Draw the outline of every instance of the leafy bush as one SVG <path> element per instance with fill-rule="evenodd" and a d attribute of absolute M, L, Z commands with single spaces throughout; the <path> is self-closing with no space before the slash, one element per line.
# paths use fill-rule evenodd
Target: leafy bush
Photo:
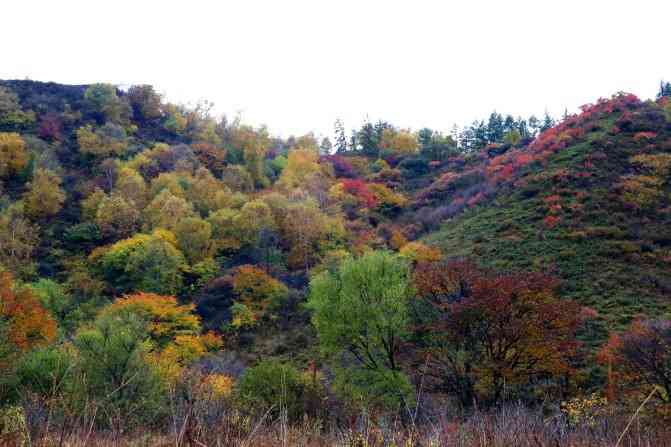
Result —
<path fill-rule="evenodd" d="M 175 294 L 181 289 L 185 264 L 184 256 L 176 247 L 176 242 L 172 233 L 165 231 L 156 231 L 151 235 L 137 234 L 131 238 L 120 241 L 110 247 L 105 247 L 93 252 L 90 258 L 101 276 L 114 287 L 117 293 L 125 293 L 133 291 L 141 291 L 166 294 Z"/>
<path fill-rule="evenodd" d="M 148 341 L 149 336 L 146 322 L 134 313 L 103 315 L 97 319 L 93 327 L 81 329 L 73 341 L 78 351 L 78 377 L 77 382 L 81 387 L 81 401 L 79 409 L 83 411 L 86 405 L 95 404 L 107 418 L 99 418 L 99 424 L 116 424 L 122 420 L 128 425 L 151 423 L 165 411 L 164 398 L 166 397 L 156 365 L 148 356 L 151 346 Z"/>
<path fill-rule="evenodd" d="M 72 378 L 75 359 L 72 352 L 64 347 L 50 346 L 31 351 L 25 354 L 18 363 L 17 370 L 18 383 L 21 388 L 29 391 L 45 398 L 54 397 L 61 394 L 66 391 L 73 391 L 69 388 L 72 385 L 66 382 Z"/>
<path fill-rule="evenodd" d="M 272 360 L 262 362 L 255 366 L 246 370 L 240 379 L 237 389 L 238 398 L 249 410 L 257 412 L 262 411 L 268 411 L 275 416 L 284 411 L 291 420 L 296 420 L 302 416 L 305 406 L 305 385 L 299 371 L 291 365 Z"/>
<path fill-rule="evenodd" d="M 399 163 L 397 167 L 401 172 L 402 176 L 407 179 L 413 179 L 413 178 L 427 174 L 429 171 L 429 165 L 427 161 L 423 158 L 419 157 L 407 157 Z"/>

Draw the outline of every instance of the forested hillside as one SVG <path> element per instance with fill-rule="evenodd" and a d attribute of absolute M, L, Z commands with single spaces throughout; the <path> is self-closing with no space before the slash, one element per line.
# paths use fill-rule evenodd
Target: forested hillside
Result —
<path fill-rule="evenodd" d="M 504 116 L 498 113 L 448 134 L 426 128 L 415 131 L 384 122 L 367 123 L 349 133 L 340 120 L 335 123 L 335 138 L 318 141 L 313 134 L 284 138 L 229 117 L 215 117 L 207 101 L 191 107 L 168 103 L 149 85 L 121 89 L 107 84 L 74 86 L 28 81 L 0 81 L 0 439 L 72 439 L 153 433 L 160 437 L 177 431 L 177 445 L 235 445 L 256 435 L 263 424 L 270 444 L 278 420 L 285 436 L 311 436 L 322 441 L 290 441 L 302 445 L 388 445 L 392 442 L 446 443 L 456 431 L 432 429 L 461 419 L 466 430 L 479 430 L 472 416 L 517 404 L 528 418 L 551 414 L 556 428 L 527 434 L 565 445 L 611 445 L 632 409 L 650 396 L 636 434 L 656 443 L 665 438 L 671 391 L 671 87 L 663 82 L 658 97 L 648 101 L 621 92 L 560 119 Z"/>

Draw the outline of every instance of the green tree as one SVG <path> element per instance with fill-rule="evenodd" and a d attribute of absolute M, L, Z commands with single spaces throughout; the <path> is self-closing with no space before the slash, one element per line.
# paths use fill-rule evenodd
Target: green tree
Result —
<path fill-rule="evenodd" d="M 64 286 L 50 279 L 43 278 L 30 286 L 34 294 L 39 300 L 44 308 L 56 319 L 60 326 L 63 326 L 66 322 L 69 312 L 72 308 L 73 301 Z"/>
<path fill-rule="evenodd" d="M 234 223 L 238 235 L 241 242 L 250 246 L 254 246 L 258 242 L 260 234 L 262 230 L 270 230 L 275 229 L 276 225 L 270 207 L 260 199 L 256 199 L 245 204 L 235 218 Z"/>
<path fill-rule="evenodd" d="M 131 113 L 131 108 L 127 102 L 118 97 L 116 87 L 110 84 L 94 84 L 88 87 L 84 94 L 84 98 L 88 107 L 96 116 L 100 122 L 107 120 L 119 124 L 127 124 Z"/>
<path fill-rule="evenodd" d="M 555 120 L 551 117 L 547 111 L 546 110 L 542 123 L 539 128 L 540 132 L 543 132 L 551 128 L 555 125 Z"/>
<path fill-rule="evenodd" d="M 144 122 L 155 120 L 162 117 L 161 97 L 154 89 L 151 85 L 133 85 L 128 91 L 128 98 L 133 111 L 134 118 L 139 121 Z"/>
<path fill-rule="evenodd" d="M 231 193 L 230 189 L 212 175 L 208 169 L 201 167 L 196 172 L 190 182 L 189 187 L 185 192 L 186 198 L 193 204 L 195 209 L 202 216 L 206 216 L 211 212 L 229 206 L 231 202 Z"/>
<path fill-rule="evenodd" d="M 208 222 L 196 217 L 190 217 L 182 220 L 178 223 L 175 232 L 180 250 L 183 252 L 190 264 L 194 264 L 208 257 L 211 250 L 211 245 L 212 227 Z"/>
<path fill-rule="evenodd" d="M 128 168 L 121 168 L 118 173 L 118 179 L 114 188 L 114 191 L 124 198 L 130 205 L 137 209 L 142 209 L 145 207 L 147 200 L 147 188 L 143 177 L 135 170 Z"/>
<path fill-rule="evenodd" d="M 32 260 L 32 255 L 40 240 L 40 228 L 25 218 L 22 208 L 18 205 L 12 205 L 0 213 L 0 264 L 11 271 L 17 274 L 28 274 L 32 272 L 34 268 Z"/>
<path fill-rule="evenodd" d="M 46 399 L 49 405 L 60 404 L 63 400 L 71 398 L 73 372 L 75 360 L 72 351 L 63 346 L 46 346 L 27 352 L 17 363 L 16 374 L 20 392 L 28 391 Z"/>
<path fill-rule="evenodd" d="M 246 370 L 238 384 L 237 391 L 238 397 L 242 403 L 252 411 L 261 412 L 268 411 L 275 415 L 279 415 L 285 408 L 289 418 L 294 421 L 299 419 L 304 412 L 305 386 L 299 371 L 291 365 L 281 363 L 277 361 L 264 361 L 253 367 Z"/>
<path fill-rule="evenodd" d="M 167 189 L 163 189 L 149 204 L 144 211 L 145 225 L 148 229 L 164 228 L 171 230 L 175 229 L 177 225 L 180 221 L 189 217 L 194 217 L 195 213 L 192 204 L 183 198 L 175 196 Z"/>
<path fill-rule="evenodd" d="M 212 249 L 216 252 L 221 251 L 227 252 L 230 251 L 238 251 L 241 247 L 241 236 L 235 224 L 239 217 L 239 211 L 228 208 L 224 208 L 210 214 L 207 221 L 211 224 L 213 245 Z"/>
<path fill-rule="evenodd" d="M 292 149 L 288 154 L 286 166 L 283 168 L 282 173 L 277 183 L 277 185 L 289 190 L 305 185 L 315 177 L 321 175 L 321 167 L 318 162 L 318 153 L 310 149 Z"/>
<path fill-rule="evenodd" d="M 147 323 L 143 318 L 132 313 L 105 315 L 98 317 L 93 326 L 81 329 L 74 339 L 74 345 L 78 351 L 78 372 L 80 376 L 77 380 L 83 388 L 83 393 L 87 400 L 97 406 L 108 418 L 101 418 L 101 423 L 118 422 L 123 418 L 126 424 L 134 422 L 143 423 L 151 422 L 154 417 L 160 413 L 162 406 L 162 384 L 156 364 L 151 362 L 149 355 L 151 348 Z"/>
<path fill-rule="evenodd" d="M 116 156 L 123 155 L 128 147 L 127 134 L 123 127 L 109 122 L 102 127 L 95 129 L 90 125 L 80 127 L 76 132 L 76 137 L 81 153 L 86 154 L 90 154 L 97 157 Z"/>
<path fill-rule="evenodd" d="M 330 155 L 333 149 L 333 145 L 331 141 L 328 137 L 324 137 L 321 142 L 319 147 L 319 151 L 320 155 L 326 156 Z"/>
<path fill-rule="evenodd" d="M 264 172 L 264 159 L 270 143 L 270 139 L 267 131 L 264 127 L 256 130 L 248 126 L 240 126 L 235 132 L 233 139 L 235 146 L 242 152 L 245 166 L 254 183 L 255 187 L 265 187 L 269 185 L 269 181 Z"/>
<path fill-rule="evenodd" d="M 335 127 L 335 145 L 336 153 L 345 153 L 348 149 L 348 144 L 343 123 L 340 119 L 336 119 L 334 127 Z"/>
<path fill-rule="evenodd" d="M 325 250 L 336 248 L 339 242 L 344 239 L 345 231 L 342 220 L 335 216 L 329 216 L 321 211 L 317 203 L 311 200 L 288 204 L 283 210 L 284 214 L 282 221 L 281 232 L 283 239 L 287 241 L 291 247 L 287 260 L 290 267 L 308 269 L 317 261 Z"/>
<path fill-rule="evenodd" d="M 428 128 L 423 128 L 418 133 L 418 140 L 420 148 L 420 153 L 429 160 L 441 161 L 457 153 L 457 142 L 451 135 L 444 135 L 440 132 L 434 131 Z M 457 132 L 455 129 L 455 135 Z"/>
<path fill-rule="evenodd" d="M 16 376 L 15 369 L 19 352 L 17 347 L 10 341 L 9 334 L 10 331 L 8 319 L 0 317 L 0 404 L 4 404 L 7 401 L 15 397 L 14 395 Z"/>
<path fill-rule="evenodd" d="M 357 140 L 360 145 L 363 152 L 365 154 L 372 157 L 376 157 L 379 152 L 379 141 L 381 134 L 381 131 L 379 135 L 372 123 L 366 122 L 358 132 L 357 135 Z"/>
<path fill-rule="evenodd" d="M 0 129 L 15 130 L 27 127 L 35 122 L 35 113 L 31 111 L 24 112 L 21 108 L 18 96 L 11 90 L 4 87 L 0 87 Z"/>
<path fill-rule="evenodd" d="M 504 136 L 504 122 L 503 118 L 501 114 L 495 111 L 491 113 L 488 121 L 486 135 L 487 133 L 487 139 L 489 143 L 497 143 L 502 141 Z"/>
<path fill-rule="evenodd" d="M 175 294 L 180 290 L 182 283 L 182 271 L 184 264 L 184 258 L 181 252 L 172 244 L 160 238 L 153 238 L 140 249 L 135 251 L 129 256 L 127 268 L 135 279 L 136 289 L 144 291 L 167 294 Z"/>
<path fill-rule="evenodd" d="M 176 247 L 177 242 L 173 234 L 165 231 L 156 231 L 152 235 L 138 234 L 129 239 L 122 240 L 111 246 L 93 252 L 91 256 L 95 265 L 104 279 L 115 288 L 116 293 L 125 293 L 133 291 L 143 291 L 169 295 L 175 294 L 181 289 L 183 280 L 182 271 L 185 264 L 184 256 Z"/>
<path fill-rule="evenodd" d="M 235 165 L 231 166 L 226 166 L 222 171 L 222 182 L 233 191 L 250 192 L 254 190 L 254 181 L 247 169 L 244 166 Z"/>
<path fill-rule="evenodd" d="M 408 303 L 413 294 L 408 264 L 399 257 L 388 252 L 378 251 L 368 253 L 357 259 L 346 259 L 338 269 L 321 273 L 310 282 L 310 291 L 308 306 L 313 312 L 312 321 L 317 331 L 321 350 L 328 355 L 347 355 L 352 356 L 356 366 L 349 368 L 341 375 L 354 391 L 370 399 L 396 404 L 411 388 L 401 370 L 398 358 L 402 341 L 408 337 L 409 314 Z M 386 392 L 396 389 L 391 396 Z M 384 390 L 383 395 L 378 394 L 379 390 Z"/>
<path fill-rule="evenodd" d="M 660 89 L 657 95 L 657 99 L 659 99 L 665 97 L 671 97 L 671 82 L 660 81 Z"/>
<path fill-rule="evenodd" d="M 503 140 L 503 142 L 512 146 L 515 146 L 519 144 L 522 138 L 522 136 L 518 129 L 513 129 L 505 133 Z"/>
<path fill-rule="evenodd" d="M 113 194 L 110 196 L 105 196 L 98 204 L 95 216 L 95 222 L 102 232 L 104 236 L 116 239 L 128 237 L 135 233 L 139 226 L 140 214 L 133 204 L 127 202 L 120 194 Z"/>
<path fill-rule="evenodd" d="M 184 110 L 180 107 L 178 107 L 172 104 L 167 104 L 165 108 L 166 116 L 164 124 L 165 128 L 169 131 L 176 135 L 182 136 L 184 134 L 188 124 L 187 119 L 184 115 Z"/>

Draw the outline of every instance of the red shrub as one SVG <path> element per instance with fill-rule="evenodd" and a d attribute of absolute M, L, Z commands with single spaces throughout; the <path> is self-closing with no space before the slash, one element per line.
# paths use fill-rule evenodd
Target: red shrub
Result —
<path fill-rule="evenodd" d="M 38 131 L 39 136 L 44 139 L 52 141 L 61 139 L 62 123 L 61 119 L 57 114 L 53 113 L 48 113 L 41 118 Z"/>
<path fill-rule="evenodd" d="M 554 204 L 549 207 L 549 212 L 551 215 L 555 215 L 559 214 L 562 210 L 562 206 L 559 204 Z"/>
<path fill-rule="evenodd" d="M 561 197 L 558 195 L 555 194 L 548 196 L 543 199 L 546 204 L 554 204 L 561 201 Z"/>
<path fill-rule="evenodd" d="M 468 200 L 467 204 L 469 205 L 467 206 L 473 206 L 478 203 L 483 199 L 484 199 L 484 194 L 481 192 L 480 192 Z"/>
<path fill-rule="evenodd" d="M 546 228 L 551 228 L 555 227 L 560 221 L 562 219 L 558 216 L 549 215 L 544 218 L 543 223 Z"/>
<path fill-rule="evenodd" d="M 328 156 L 322 156 L 321 160 L 329 162 L 332 164 L 336 177 L 340 177 L 351 178 L 356 177 L 355 172 L 350 162 L 344 157 L 337 155 L 330 155 Z"/>
<path fill-rule="evenodd" d="M 522 167 L 533 162 L 534 161 L 534 157 L 530 154 L 522 152 L 522 153 L 517 154 L 514 160 L 514 164 L 518 167 Z"/>
<path fill-rule="evenodd" d="M 639 141 L 646 139 L 645 140 L 653 139 L 657 137 L 657 133 L 646 131 L 648 132 L 643 131 L 645 132 L 637 132 L 634 136 L 634 140 Z"/>
<path fill-rule="evenodd" d="M 373 208 L 377 203 L 375 196 L 369 189 L 367 184 L 363 181 L 359 179 L 347 179 L 342 182 L 343 187 L 344 191 L 356 197 L 362 204 L 368 208 Z"/>

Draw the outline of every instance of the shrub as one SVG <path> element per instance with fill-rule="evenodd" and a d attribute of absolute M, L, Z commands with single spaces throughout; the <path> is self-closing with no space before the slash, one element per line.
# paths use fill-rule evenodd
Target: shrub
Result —
<path fill-rule="evenodd" d="M 83 404 L 96 406 L 108 417 L 98 419 L 99 423 L 109 425 L 123 423 L 128 426 L 153 422 L 162 414 L 164 396 L 161 378 L 156 364 L 150 361 L 149 353 L 151 348 L 146 321 L 131 312 L 126 314 L 101 315 L 92 327 L 80 330 L 73 342 L 78 351 L 77 381 L 82 387 Z"/>
<path fill-rule="evenodd" d="M 404 245 L 399 252 L 400 256 L 415 262 L 436 262 L 442 259 L 442 253 L 438 248 L 429 246 L 419 242 L 411 242 Z"/>
<path fill-rule="evenodd" d="M 285 411 L 290 420 L 296 420 L 304 414 L 305 402 L 305 385 L 298 370 L 290 365 L 276 361 L 264 361 L 246 370 L 240 379 L 237 389 L 237 395 L 243 405 L 251 411 L 267 411 L 274 415 L 278 415 Z"/>
<path fill-rule="evenodd" d="M 334 386 L 338 395 L 350 402 L 351 405 L 358 409 L 362 405 L 368 409 L 398 409 L 402 412 L 407 410 L 413 403 L 411 398 L 414 390 L 410 381 L 406 375 L 399 371 L 386 370 L 378 372 L 367 369 L 348 369 L 339 371 Z"/>
<path fill-rule="evenodd" d="M 283 283 L 273 278 L 264 271 L 252 265 L 244 265 L 239 267 L 231 279 L 234 293 L 236 297 L 236 302 L 243 305 L 245 307 L 237 306 L 237 317 L 246 316 L 236 321 L 253 323 L 266 314 L 268 310 L 275 308 L 287 297 L 288 289 Z M 234 315 L 234 322 L 237 320 Z"/>
<path fill-rule="evenodd" d="M 174 235 L 166 231 L 156 231 L 151 235 L 137 234 L 131 238 L 120 241 L 109 247 L 100 248 L 93 252 L 90 258 L 101 275 L 105 279 L 114 287 L 117 293 L 125 293 L 133 291 L 142 291 L 163 294 L 173 294 L 179 291 L 182 285 L 185 262 L 183 255 L 175 246 Z"/>
<path fill-rule="evenodd" d="M 403 160 L 398 164 L 398 168 L 401 172 L 402 176 L 407 179 L 410 179 L 427 174 L 429 171 L 429 167 L 428 163 L 424 158 L 418 157 L 408 157 Z"/>
<path fill-rule="evenodd" d="M 621 388 L 622 394 L 635 396 L 639 400 L 653 389 L 657 389 L 657 398 L 667 405 L 671 403 L 671 321 L 664 319 L 638 319 L 633 321 L 627 330 L 620 335 L 611 335 L 610 340 L 602 348 L 598 357 L 601 362 L 609 365 L 609 389 L 611 393 L 617 388 Z"/>
<path fill-rule="evenodd" d="M 18 383 L 21 388 L 28 390 L 38 395 L 46 398 L 53 397 L 65 391 L 68 387 L 66 383 L 72 371 L 71 369 L 74 363 L 72 352 L 64 348 L 51 346 L 37 349 L 25 354 L 18 363 L 17 370 Z"/>
<path fill-rule="evenodd" d="M 320 160 L 331 163 L 336 177 L 343 178 L 354 178 L 356 174 L 350 162 L 345 158 L 341 156 L 337 155 L 331 155 L 327 156 L 323 156 Z"/>

